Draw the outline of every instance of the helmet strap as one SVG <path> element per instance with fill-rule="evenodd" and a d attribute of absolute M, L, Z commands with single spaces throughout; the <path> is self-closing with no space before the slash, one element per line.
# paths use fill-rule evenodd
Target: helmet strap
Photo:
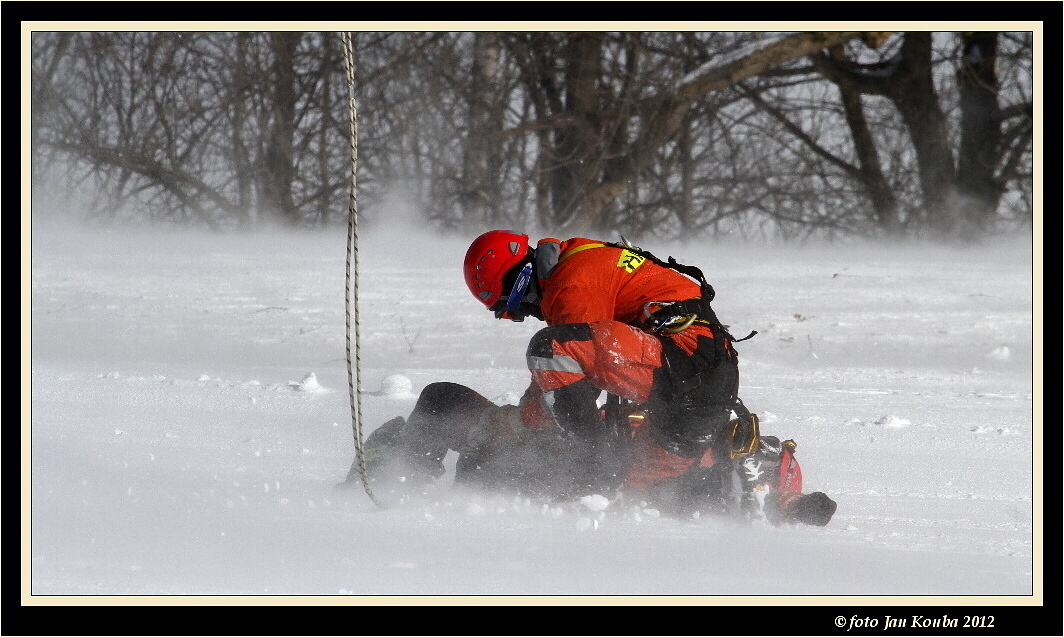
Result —
<path fill-rule="evenodd" d="M 509 295 L 506 306 L 507 310 L 513 312 L 519 309 L 527 291 L 528 291 L 532 276 L 532 263 L 530 262 L 525 264 L 517 276 L 512 289 Z"/>

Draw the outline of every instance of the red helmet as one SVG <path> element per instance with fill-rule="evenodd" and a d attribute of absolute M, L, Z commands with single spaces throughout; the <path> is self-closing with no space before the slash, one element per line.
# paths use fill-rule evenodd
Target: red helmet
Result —
<path fill-rule="evenodd" d="M 466 254 L 464 262 L 464 274 L 467 285 L 472 294 L 489 309 L 493 309 L 500 300 L 505 300 L 510 290 L 504 291 L 504 280 L 509 272 L 517 266 L 526 262 L 530 251 L 527 235 L 504 230 L 494 230 L 483 234 L 473 241 Z"/>

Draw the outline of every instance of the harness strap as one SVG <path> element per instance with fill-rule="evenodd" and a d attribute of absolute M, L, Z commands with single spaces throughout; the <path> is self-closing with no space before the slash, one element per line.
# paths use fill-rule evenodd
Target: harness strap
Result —
<path fill-rule="evenodd" d="M 605 247 L 616 247 L 611 244 L 597 243 L 588 243 L 573 248 L 567 251 L 560 256 L 558 260 L 559 264 L 570 257 L 578 253 L 589 249 Z"/>
<path fill-rule="evenodd" d="M 674 270 L 693 279 L 700 284 L 702 297 L 671 303 L 670 311 L 681 310 L 682 320 L 671 325 L 668 333 L 679 332 L 694 323 L 708 325 L 716 337 L 714 341 L 720 353 L 725 357 L 734 358 L 736 353 L 730 344 L 750 339 L 758 333 L 755 329 L 742 339 L 736 339 L 720 321 L 711 307 L 711 303 L 715 296 L 715 290 L 707 280 L 703 272 L 697 267 L 679 263 L 672 255 L 666 262 L 651 253 L 635 246 L 622 237 L 622 242 L 612 242 L 606 243 L 596 242 L 580 245 L 565 252 L 558 257 L 555 267 L 570 257 L 589 249 L 608 247 L 616 247 L 640 256 L 662 267 Z M 740 417 L 749 417 L 750 412 L 736 395 L 734 410 Z M 667 344 L 671 343 L 670 339 L 663 339 Z"/>
<path fill-rule="evenodd" d="M 626 249 L 645 258 L 662 267 L 674 270 L 691 278 L 699 283 L 702 291 L 702 297 L 683 301 L 678 304 L 686 312 L 694 312 L 698 323 L 708 324 L 715 336 L 714 343 L 719 354 L 733 360 L 737 355 L 731 344 L 746 340 L 757 334 L 756 329 L 741 339 L 736 339 L 718 318 L 712 308 L 711 303 L 715 296 L 715 290 L 707 280 L 703 272 L 697 267 L 678 263 L 671 255 L 666 262 L 649 252 L 630 244 L 626 239 L 622 243 L 611 244 Z M 733 388 L 734 403 L 732 409 L 742 420 L 753 416 L 738 396 L 738 386 Z M 671 339 L 663 339 L 667 350 Z M 694 367 L 697 369 L 701 366 L 696 362 Z"/>
<path fill-rule="evenodd" d="M 713 328 L 715 333 L 721 332 L 726 339 L 731 342 L 739 342 L 747 340 L 759 333 L 755 330 L 740 339 L 736 339 L 718 319 L 710 304 L 715 297 L 715 290 L 708 282 L 702 271 L 697 267 L 678 263 L 674 257 L 670 256 L 666 262 L 651 253 L 629 244 L 626 242 L 618 244 L 611 244 L 623 248 L 642 256 L 660 266 L 677 271 L 695 280 L 700 284 L 702 291 L 702 297 L 679 302 L 684 306 L 684 313 L 691 312 L 698 314 L 698 318 L 706 322 Z"/>

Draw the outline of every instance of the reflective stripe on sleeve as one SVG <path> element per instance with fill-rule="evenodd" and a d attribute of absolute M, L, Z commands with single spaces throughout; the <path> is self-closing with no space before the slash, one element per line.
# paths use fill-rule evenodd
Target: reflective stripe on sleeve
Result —
<path fill-rule="evenodd" d="M 549 358 L 533 356 L 527 356 L 528 369 L 536 371 L 550 371 L 582 374 L 583 370 L 579 362 L 573 358 L 568 356 L 554 356 Z"/>

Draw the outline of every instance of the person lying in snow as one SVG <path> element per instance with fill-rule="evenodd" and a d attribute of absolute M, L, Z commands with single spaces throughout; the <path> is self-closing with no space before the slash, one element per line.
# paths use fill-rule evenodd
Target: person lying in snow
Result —
<path fill-rule="evenodd" d="M 576 238 L 563 241 L 545 237 L 532 248 L 528 235 L 495 229 L 474 239 L 464 259 L 464 275 L 469 290 L 496 318 L 523 321 L 529 315 L 548 324 L 531 338 L 526 354 L 532 381 L 518 405 L 495 405 L 470 389 L 451 384 L 434 384 L 425 389 L 408 421 L 392 420 L 367 439 L 367 451 L 379 448 L 419 456 L 414 465 L 432 475 L 447 449 L 460 452 L 457 480 L 553 497 L 618 490 L 628 501 L 654 500 L 681 511 L 691 506 L 692 492 L 710 491 L 743 501 L 741 508 L 769 509 L 768 517 L 826 524 L 835 512 L 835 503 L 823 493 L 801 494 L 801 478 L 792 443 L 759 435 L 757 418 L 738 399 L 738 358 L 733 337 L 711 309 L 714 291 L 698 268 L 662 260 L 625 242 L 615 243 Z M 394 438 L 399 446 L 377 444 Z M 775 463 L 776 477 L 766 468 Z"/>
<path fill-rule="evenodd" d="M 670 516 L 723 515 L 778 524 L 797 523 L 826 526 L 835 512 L 835 503 L 823 493 L 802 494 L 802 474 L 794 441 L 759 435 L 756 415 L 746 422 L 754 427 L 740 427 L 734 418 L 726 434 L 735 438 L 719 447 L 727 449 L 728 461 L 710 462 L 708 455 L 679 475 L 635 494 L 622 489 L 631 441 L 647 419 L 641 407 L 607 395 L 599 411 L 602 428 L 608 430 L 609 445 L 592 447 L 556 426 L 534 430 L 514 425 L 510 415 L 519 411 L 516 405 L 497 405 L 472 389 L 456 383 L 436 382 L 423 388 L 409 417 L 395 417 L 371 432 L 363 446 L 366 468 L 374 493 L 393 503 L 433 495 L 444 481 L 447 451 L 457 452 L 452 487 L 517 495 L 557 502 L 597 493 L 622 502 L 654 507 Z M 357 462 L 352 464 L 346 484 L 359 481 Z"/>

